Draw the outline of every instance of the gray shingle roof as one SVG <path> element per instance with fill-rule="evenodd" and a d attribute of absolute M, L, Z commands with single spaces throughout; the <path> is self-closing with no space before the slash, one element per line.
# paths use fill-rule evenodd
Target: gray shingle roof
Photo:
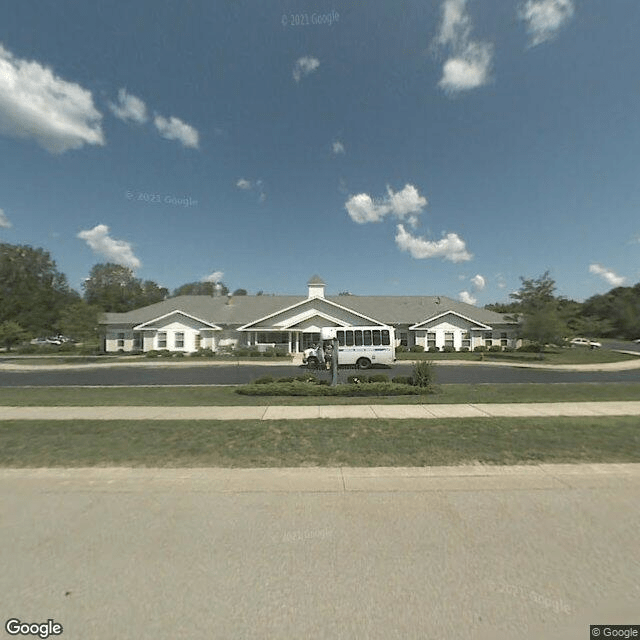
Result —
<path fill-rule="evenodd" d="M 229 304 L 228 297 L 192 296 L 179 296 L 125 313 L 105 313 L 100 324 L 119 324 L 136 325 L 177 310 L 218 325 L 240 326 L 264 317 L 306 300 L 307 296 L 234 296 Z M 418 323 L 449 310 L 485 324 L 501 324 L 507 322 L 503 314 L 480 308 L 442 296 L 329 296 L 327 300 L 385 323 L 393 325 Z"/>

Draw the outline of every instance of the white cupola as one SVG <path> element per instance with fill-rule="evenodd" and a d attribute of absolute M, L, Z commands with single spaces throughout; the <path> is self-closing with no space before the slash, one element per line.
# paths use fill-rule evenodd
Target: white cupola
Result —
<path fill-rule="evenodd" d="M 308 298 L 324 298 L 325 296 L 324 292 L 326 284 L 319 276 L 315 275 L 308 281 Z"/>

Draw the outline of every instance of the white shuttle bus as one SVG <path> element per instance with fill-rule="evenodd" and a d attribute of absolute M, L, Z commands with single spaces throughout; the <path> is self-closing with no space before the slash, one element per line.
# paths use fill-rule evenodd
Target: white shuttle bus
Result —
<path fill-rule="evenodd" d="M 394 328 L 387 326 L 359 326 L 354 328 L 337 327 L 321 328 L 321 342 L 317 347 L 305 350 L 303 361 L 311 367 L 330 361 L 330 352 L 332 340 L 337 337 L 338 345 L 338 365 L 354 365 L 361 369 L 366 369 L 375 364 L 392 365 L 395 361 L 395 341 Z"/>

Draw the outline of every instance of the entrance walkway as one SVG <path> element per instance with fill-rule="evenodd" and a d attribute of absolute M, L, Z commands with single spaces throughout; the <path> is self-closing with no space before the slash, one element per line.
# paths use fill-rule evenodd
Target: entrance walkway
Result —
<path fill-rule="evenodd" d="M 352 418 L 361 419 L 431 419 L 497 417 L 542 417 L 565 416 L 577 417 L 614 416 L 640 416 L 640 401 L 621 401 L 617 402 L 568 402 L 546 403 L 482 404 L 376 405 L 278 406 L 164 406 L 24 407 L 0 407 L 0 420 L 254 420 L 299 420 Z"/>

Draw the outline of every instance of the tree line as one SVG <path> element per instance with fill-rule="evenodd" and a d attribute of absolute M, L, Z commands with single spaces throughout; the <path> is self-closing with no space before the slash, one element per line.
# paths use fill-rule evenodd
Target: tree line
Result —
<path fill-rule="evenodd" d="M 0 343 L 9 348 L 14 344 L 39 336 L 63 334 L 82 341 L 96 339 L 99 316 L 104 312 L 124 312 L 159 302 L 167 298 L 182 295 L 228 295 L 230 290 L 224 283 L 194 282 L 184 284 L 172 292 L 153 281 L 138 279 L 129 267 L 111 263 L 94 264 L 82 287 L 82 294 L 69 287 L 66 275 L 59 271 L 55 262 L 46 250 L 25 245 L 15 245 L 0 243 Z M 232 295 L 247 295 L 246 289 L 236 289 Z"/>
<path fill-rule="evenodd" d="M 172 292 L 153 281 L 137 279 L 130 268 L 112 263 L 95 264 L 83 285 L 82 294 L 71 288 L 65 275 L 58 270 L 55 262 L 46 250 L 29 246 L 0 243 L 0 340 L 6 347 L 34 337 L 60 333 L 81 340 L 96 340 L 99 315 L 104 312 L 124 312 L 159 302 L 169 297 L 185 295 L 228 295 L 230 290 L 224 283 L 192 282 L 180 286 Z M 604 294 L 595 295 L 581 303 L 555 295 L 556 283 L 546 271 L 538 278 L 521 278 L 521 288 L 510 296 L 512 302 L 488 304 L 484 307 L 507 315 L 520 322 L 522 337 L 540 344 L 556 343 L 571 335 L 633 339 L 640 339 L 640 283 L 630 287 L 617 287 Z M 236 289 L 231 295 L 247 295 L 246 289 Z"/>
<path fill-rule="evenodd" d="M 541 277 L 528 279 L 521 276 L 521 287 L 517 292 L 510 294 L 511 302 L 487 304 L 485 308 L 511 316 L 521 322 L 521 337 L 542 345 L 551 343 L 560 344 L 565 337 L 580 336 L 589 338 L 604 337 L 631 340 L 640 338 L 640 283 L 627 287 L 617 287 L 604 294 L 597 294 L 580 303 L 564 297 L 555 295 L 556 285 L 547 270 Z"/>

